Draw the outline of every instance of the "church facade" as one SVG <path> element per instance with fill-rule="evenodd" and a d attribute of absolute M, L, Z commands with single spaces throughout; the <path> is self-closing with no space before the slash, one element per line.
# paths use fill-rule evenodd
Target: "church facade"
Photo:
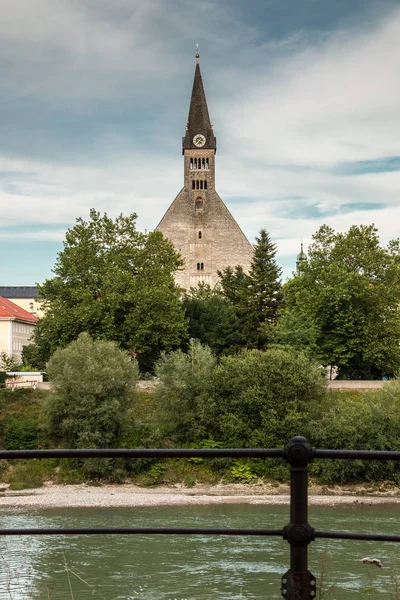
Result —
<path fill-rule="evenodd" d="M 184 260 L 184 268 L 175 274 L 176 283 L 186 289 L 197 286 L 201 281 L 214 287 L 218 280 L 217 271 L 232 266 L 241 265 L 246 272 L 249 270 L 253 254 L 253 248 L 215 189 L 215 158 L 217 146 L 216 139 L 210 119 L 199 64 L 199 55 L 196 53 L 196 65 L 186 133 L 183 139 L 184 175 L 184 186 L 168 209 L 157 227 L 173 244 Z"/>

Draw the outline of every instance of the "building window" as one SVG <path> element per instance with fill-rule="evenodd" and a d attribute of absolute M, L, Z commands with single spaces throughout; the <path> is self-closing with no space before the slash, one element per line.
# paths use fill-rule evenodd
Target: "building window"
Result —
<path fill-rule="evenodd" d="M 193 178 L 192 183 L 192 189 L 203 190 L 207 190 L 208 184 L 207 185 L 207 180 L 194 180 Z"/>
<path fill-rule="evenodd" d="M 195 209 L 198 210 L 203 210 L 204 206 L 204 202 L 202 198 L 197 198 L 195 202 Z"/>
<path fill-rule="evenodd" d="M 197 263 L 197 270 L 204 270 L 204 264 L 202 261 L 201 263 Z"/>
<path fill-rule="evenodd" d="M 198 233 L 198 239 L 202 239 L 202 233 L 200 230 Z"/>
<path fill-rule="evenodd" d="M 207 157 L 205 160 L 205 168 L 208 169 L 209 169 L 209 160 Z"/>

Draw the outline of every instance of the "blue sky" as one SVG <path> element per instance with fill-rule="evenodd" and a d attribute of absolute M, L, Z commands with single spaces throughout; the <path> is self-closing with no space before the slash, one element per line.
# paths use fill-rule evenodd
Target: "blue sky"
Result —
<path fill-rule="evenodd" d="M 322 222 L 344 231 L 352 224 L 377 224 L 383 243 L 399 235 L 400 211 L 400 1 L 388 0 L 195 0 L 17 0 L 3 0 L 0 21 L 0 285 L 32 285 L 49 277 L 67 228 L 79 217 L 87 218 L 91 207 L 112 214 L 137 212 L 139 229 L 153 230 L 183 184 L 181 141 L 186 122 L 194 70 L 195 42 L 200 43 L 200 61 L 210 113 L 218 143 L 216 187 L 251 242 L 263 226 L 278 244 L 278 259 L 287 277 L 292 270 L 302 237 L 306 246 Z"/>

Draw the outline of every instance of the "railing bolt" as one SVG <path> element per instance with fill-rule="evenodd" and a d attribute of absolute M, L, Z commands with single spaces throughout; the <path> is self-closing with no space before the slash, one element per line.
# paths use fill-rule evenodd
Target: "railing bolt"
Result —
<path fill-rule="evenodd" d="M 282 582 L 285 586 L 287 584 L 287 580 L 288 579 L 284 578 L 283 577 Z"/>
<path fill-rule="evenodd" d="M 316 585 L 316 581 L 314 580 L 313 580 L 310 582 L 311 586 L 315 586 Z"/>
<path fill-rule="evenodd" d="M 312 590 L 310 593 L 311 596 L 314 597 L 315 597 L 316 594 L 315 591 Z"/>

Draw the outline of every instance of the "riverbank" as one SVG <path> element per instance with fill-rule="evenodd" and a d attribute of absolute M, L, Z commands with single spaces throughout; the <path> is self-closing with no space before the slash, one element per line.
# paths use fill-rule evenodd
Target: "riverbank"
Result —
<path fill-rule="evenodd" d="M 191 488 L 180 486 L 160 486 L 152 488 L 144 488 L 129 484 L 118 485 L 91 486 L 86 484 L 76 485 L 56 485 L 49 483 L 38 489 L 17 491 L 9 490 L 4 487 L 0 489 L 0 508 L 28 508 L 33 509 L 71 508 L 145 507 L 150 506 L 224 504 L 244 504 L 289 505 L 289 489 L 287 485 L 260 484 L 251 485 L 239 484 L 197 485 Z M 387 504 L 400 504 L 400 492 L 398 488 L 393 488 L 382 491 L 369 489 L 364 486 L 352 486 L 344 488 L 334 487 L 328 489 L 314 486 L 310 490 L 309 505 L 332 506 L 351 504 L 364 504 L 368 505 Z"/>

